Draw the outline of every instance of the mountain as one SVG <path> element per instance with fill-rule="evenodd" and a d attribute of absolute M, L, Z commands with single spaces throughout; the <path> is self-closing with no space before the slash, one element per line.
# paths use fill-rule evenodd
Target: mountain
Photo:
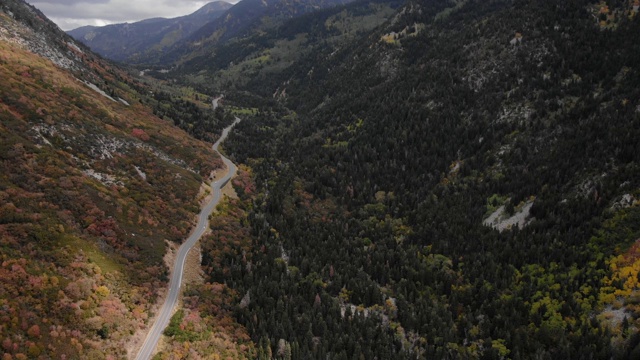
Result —
<path fill-rule="evenodd" d="M 91 61 L 77 54 L 63 35 L 49 30 L 2 43 L 2 127 L 0 187 L 3 270 L 0 302 L 2 349 L 12 355 L 58 357 L 64 348 L 84 357 L 125 354 L 122 345 L 149 310 L 148 294 L 157 294 L 163 280 L 160 238 L 179 239 L 197 206 L 191 200 L 200 179 L 186 169 L 178 169 L 149 154 L 112 150 L 111 146 L 90 152 L 103 138 L 84 140 L 96 133 L 147 144 L 194 165 L 206 163 L 195 140 L 167 124 L 174 123 L 195 136 L 208 140 L 229 114 L 202 110 L 202 96 L 223 92 L 226 107 L 243 118 L 224 143 L 224 152 L 242 169 L 228 197 L 210 221 L 210 234 L 201 240 L 202 283 L 186 286 L 182 307 L 171 320 L 159 358 L 350 359 L 640 359 L 640 110 L 639 19 L 637 2 L 518 0 L 380 0 L 360 1 L 294 14 L 295 2 L 255 4 L 234 16 L 246 16 L 238 24 L 222 16 L 168 51 L 162 61 L 173 70 L 144 77 L 145 85 L 79 47 Z M 29 23 L 32 29 L 49 23 L 31 14 L 19 25 L 4 15 L 4 39 Z M 127 186 L 99 184 L 89 175 L 72 177 L 79 169 L 110 175 Z M 88 79 L 120 103 L 101 96 L 72 78 Z M 26 46 L 70 66 L 67 71 L 26 51 Z M 72 235 L 73 244 L 96 245 L 81 252 L 59 246 Z M 52 135 L 36 125 L 61 124 Z"/>
<path fill-rule="evenodd" d="M 240 36 L 251 31 L 263 30 L 268 29 L 273 22 L 279 19 L 296 17 L 300 15 L 324 8 L 344 4 L 352 0 L 296 0 L 292 1 L 272 0 L 249 0 L 240 2 L 230 10 L 226 16 L 205 25 L 190 37 L 190 41 L 201 41 L 207 39 L 213 39 L 216 41 L 224 41 L 236 36 Z"/>
<path fill-rule="evenodd" d="M 359 39 L 365 34 L 391 20 L 403 3 L 403 0 L 380 0 L 376 1 L 356 1 L 345 5 L 325 8 L 291 18 L 272 22 L 270 30 L 252 31 L 239 38 L 207 47 L 203 44 L 201 49 L 190 53 L 181 60 L 174 69 L 174 77 L 181 76 L 189 79 L 190 83 L 199 86 L 210 86 L 213 92 L 245 90 L 266 98 L 282 91 L 281 84 L 291 79 L 292 74 L 289 70 L 302 66 L 306 61 L 315 62 L 318 56 L 334 53 L 343 48 L 352 46 L 353 41 Z"/>
<path fill-rule="evenodd" d="M 137 61 L 141 63 L 166 65 L 184 61 L 196 56 L 203 55 L 215 50 L 217 45 L 223 44 L 233 39 L 237 39 L 257 33 L 269 31 L 281 25 L 283 21 L 303 15 L 317 10 L 351 2 L 352 0 L 244 0 L 237 3 L 223 15 L 205 24 L 182 41 L 177 42 L 158 57 L 147 57 Z"/>
<path fill-rule="evenodd" d="M 166 255 L 190 232 L 206 189 L 202 182 L 223 165 L 207 143 L 196 139 L 173 124 L 182 125 L 189 131 L 202 126 L 210 133 L 232 120 L 220 110 L 205 110 L 191 97 L 157 83 L 142 83 L 126 71 L 105 61 L 61 31 L 38 10 L 20 0 L 4 0 L 0 6 L 0 211 L 0 349 L 4 359 L 123 359 L 135 354 L 136 340 L 148 325 L 150 313 L 167 285 Z M 225 346 L 224 350 L 213 348 L 218 353 L 237 353 L 234 347 Z M 192 122 L 192 117 L 213 123 Z"/>
<path fill-rule="evenodd" d="M 291 354 L 291 358 L 496 359 L 572 358 L 627 359 L 640 357 L 639 275 L 640 203 L 640 101 L 637 35 L 640 29 L 637 3 L 553 2 L 537 1 L 407 1 L 377 26 L 346 37 L 337 37 L 341 20 L 356 16 L 365 6 L 356 4 L 291 20 L 271 30 L 230 41 L 180 64 L 174 75 L 205 87 L 213 78 L 243 81 L 216 81 L 230 101 L 252 102 L 258 113 L 233 131 L 225 150 L 234 160 L 251 166 L 256 187 L 234 227 L 245 223 L 252 239 L 229 244 L 205 242 L 203 259 L 212 282 L 223 282 L 245 297 L 235 313 L 266 359 L 272 353 Z M 217 225 L 214 230 L 223 235 L 233 226 Z M 277 31 L 291 31 L 282 38 Z"/>
<path fill-rule="evenodd" d="M 223 1 L 217 1 L 209 3 L 190 15 L 170 19 L 160 18 L 149 19 L 129 24 L 117 24 L 100 27 L 86 26 L 69 31 L 68 34 L 88 46 L 97 53 L 114 60 L 125 62 L 135 62 L 139 59 L 144 59 L 156 57 L 166 49 L 188 37 L 204 25 L 224 14 L 233 5 Z"/>

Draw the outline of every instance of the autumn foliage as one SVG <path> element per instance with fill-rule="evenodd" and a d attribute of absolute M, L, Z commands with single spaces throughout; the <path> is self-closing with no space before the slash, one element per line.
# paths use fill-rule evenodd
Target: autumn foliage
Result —
<path fill-rule="evenodd" d="M 240 303 L 244 294 L 239 294 L 226 284 L 225 280 L 233 269 L 225 265 L 224 259 L 238 252 L 249 251 L 251 244 L 251 238 L 247 222 L 247 211 L 252 198 L 247 197 L 243 200 L 227 198 L 219 205 L 215 214 L 210 221 L 211 233 L 203 238 L 201 243 L 203 256 L 202 265 L 208 277 L 207 282 L 200 284 L 190 284 L 186 290 L 182 309 L 175 314 L 165 332 L 169 338 L 166 348 L 157 356 L 161 359 L 179 359 L 203 357 L 217 359 L 252 359 L 256 357 L 255 345 L 250 338 L 246 328 L 237 322 L 234 311 Z M 238 177 L 233 182 L 236 191 L 240 193 L 242 189 L 253 189 L 254 185 L 247 169 L 240 171 Z M 244 258 L 240 266 L 247 269 L 251 267 L 250 259 Z"/>
<path fill-rule="evenodd" d="M 0 221 L 0 354 L 5 359 L 90 359 L 123 358 L 127 356 L 127 344 L 137 330 L 145 326 L 150 308 L 166 284 L 168 270 L 163 261 L 166 240 L 180 242 L 190 231 L 199 208 L 196 197 L 203 177 L 222 164 L 208 144 L 194 139 L 168 122 L 154 116 L 152 110 L 141 103 L 147 88 L 132 79 L 128 74 L 87 53 L 76 52 L 92 73 L 73 74 L 15 44 L 0 39 Z M 113 101 L 97 93 L 76 77 L 91 79 L 117 98 L 126 99 L 127 104 Z M 11 20 L 0 12 L 0 26 Z"/>

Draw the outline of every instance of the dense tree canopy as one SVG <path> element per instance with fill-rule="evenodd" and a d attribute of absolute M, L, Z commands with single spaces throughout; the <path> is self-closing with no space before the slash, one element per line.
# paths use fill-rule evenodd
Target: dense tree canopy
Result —
<path fill-rule="evenodd" d="M 292 64 L 286 97 L 277 105 L 240 124 L 226 148 L 238 161 L 252 165 L 259 193 L 247 218 L 253 239 L 253 250 L 232 247 L 222 259 L 223 267 L 212 272 L 211 279 L 226 283 L 247 297 L 236 313 L 264 354 L 277 349 L 281 339 L 290 346 L 293 358 L 433 358 L 628 358 L 639 351 L 635 312 L 634 244 L 640 237 L 637 224 L 640 168 L 638 146 L 640 135 L 638 48 L 632 40 L 640 25 L 629 4 L 617 4 L 617 15 L 603 24 L 593 20 L 601 5 L 588 2 L 469 2 L 454 8 L 447 2 L 408 2 L 395 20 L 330 55 L 319 52 Z M 511 216 L 522 217 L 520 224 L 493 228 L 487 220 L 494 212 L 505 223 Z"/>

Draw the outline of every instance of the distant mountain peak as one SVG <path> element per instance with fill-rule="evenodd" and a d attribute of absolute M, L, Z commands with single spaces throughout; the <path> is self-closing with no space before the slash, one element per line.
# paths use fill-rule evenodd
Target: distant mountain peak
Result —
<path fill-rule="evenodd" d="M 215 1 L 207 4 L 191 14 L 174 18 L 152 18 L 132 23 L 114 24 L 101 27 L 83 27 L 68 31 L 69 35 L 82 42 L 96 52 L 104 56 L 118 61 L 135 62 L 141 58 L 152 58 L 157 57 L 159 53 L 188 37 L 204 25 L 220 16 L 234 5 L 223 1 Z"/>
<path fill-rule="evenodd" d="M 195 14 L 203 12 L 207 13 L 213 11 L 217 11 L 226 10 L 232 7 L 234 5 L 233 4 L 223 1 L 215 1 L 213 2 L 207 3 L 194 13 Z"/>

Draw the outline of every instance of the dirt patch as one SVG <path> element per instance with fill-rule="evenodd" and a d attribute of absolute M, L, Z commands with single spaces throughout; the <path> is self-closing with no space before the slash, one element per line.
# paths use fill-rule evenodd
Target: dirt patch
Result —
<path fill-rule="evenodd" d="M 232 199 L 238 199 L 238 196 L 230 181 L 221 189 L 222 198 L 221 201 L 224 201 L 226 196 Z"/>
<path fill-rule="evenodd" d="M 165 243 L 167 246 L 167 251 L 164 256 L 163 259 L 165 265 L 168 269 L 172 270 L 175 264 L 176 256 L 179 246 L 179 245 L 173 242 L 165 241 Z"/>
<path fill-rule="evenodd" d="M 198 241 L 192 248 L 187 255 L 185 266 L 183 274 L 183 278 L 182 287 L 189 284 L 204 284 L 204 272 L 201 266 L 202 256 L 201 247 Z"/>
<path fill-rule="evenodd" d="M 212 196 L 212 189 L 209 183 L 222 175 L 215 174 L 218 173 L 225 172 L 225 169 L 219 169 L 211 172 L 209 176 L 206 181 L 201 184 L 197 197 L 200 207 L 204 206 Z"/>

